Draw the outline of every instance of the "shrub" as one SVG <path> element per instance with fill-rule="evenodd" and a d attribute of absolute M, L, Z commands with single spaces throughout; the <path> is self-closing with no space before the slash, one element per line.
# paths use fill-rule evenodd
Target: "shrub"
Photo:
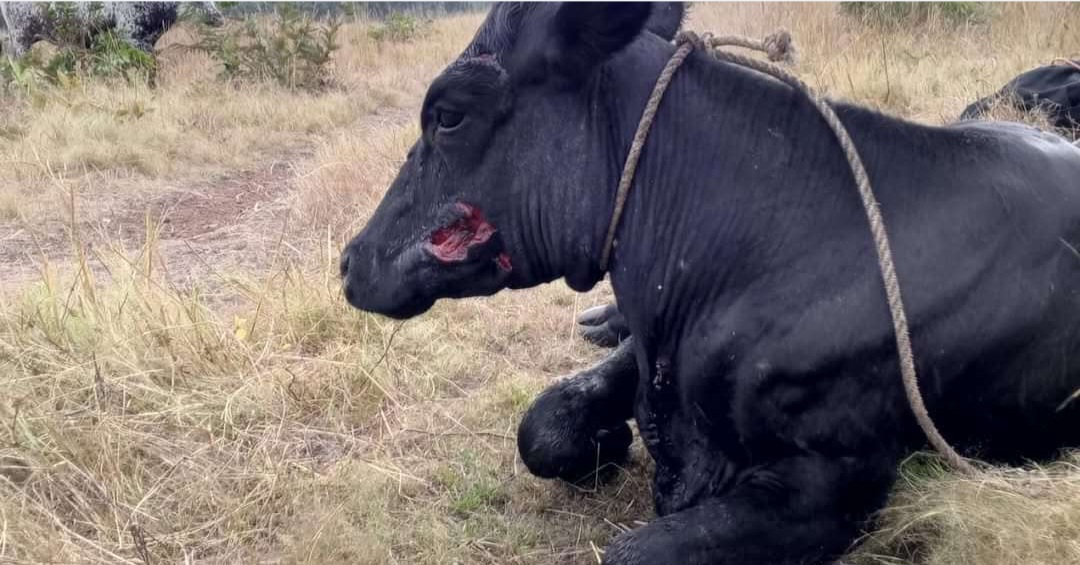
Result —
<path fill-rule="evenodd" d="M 234 28 L 213 28 L 204 25 L 199 27 L 200 40 L 195 48 L 207 53 L 222 66 L 220 77 L 227 80 L 260 81 L 274 81 L 286 87 L 313 90 L 325 88 L 331 83 L 330 65 L 332 53 L 340 46 L 335 42 L 341 22 L 332 19 L 327 25 L 317 25 L 308 17 L 302 15 L 294 8 L 284 4 L 274 16 L 270 26 L 261 25 L 257 19 L 247 18 L 238 31 Z"/>
<path fill-rule="evenodd" d="M 48 79 L 53 83 L 64 84 L 72 78 L 87 76 L 102 77 L 123 77 L 129 80 L 151 80 L 156 70 L 156 62 L 152 56 L 134 47 L 121 39 L 114 33 L 110 31 L 94 35 L 89 48 L 79 48 L 72 46 L 62 47 L 46 58 L 40 59 L 30 56 L 29 65 L 40 67 Z"/>
<path fill-rule="evenodd" d="M 0 55 L 0 87 L 4 87 L 0 91 L 6 90 L 28 94 L 33 92 L 39 85 L 46 82 L 45 74 L 43 70 L 30 62 L 29 58 L 10 59 Z"/>
<path fill-rule="evenodd" d="M 951 25 L 964 25 L 981 21 L 986 14 L 986 7 L 977 2 L 848 2 L 840 2 L 842 13 L 858 18 L 867 24 L 891 28 L 911 28 L 936 20 Z"/>
<path fill-rule="evenodd" d="M 409 42 L 421 36 L 427 31 L 428 23 L 423 21 L 412 15 L 398 12 L 390 14 L 385 21 L 369 30 L 369 34 L 376 42 Z"/>
<path fill-rule="evenodd" d="M 16 90 L 30 91 L 38 84 L 58 84 L 66 87 L 84 76 L 105 77 L 122 77 L 129 80 L 151 81 L 157 68 L 153 56 L 138 49 L 123 40 L 111 30 L 103 31 L 107 26 L 102 16 L 100 3 L 89 3 L 86 15 L 79 15 L 73 3 L 58 3 L 43 7 L 45 20 L 51 28 L 56 44 L 50 45 L 40 42 L 17 60 L 5 59 L 0 67 L 0 82 Z"/>
<path fill-rule="evenodd" d="M 44 23 L 52 30 L 51 34 L 60 48 L 86 49 L 90 44 L 93 33 L 105 27 L 105 20 L 102 14 L 102 6 L 100 2 L 92 2 L 87 4 L 85 15 L 80 15 L 77 7 L 74 3 L 66 2 L 44 4 L 41 9 Z"/>
<path fill-rule="evenodd" d="M 124 76 L 130 78 L 141 75 L 151 77 L 156 69 L 156 62 L 153 56 L 133 46 L 120 38 L 112 31 L 98 34 L 94 37 L 89 53 L 84 62 L 91 76 Z"/>
<path fill-rule="evenodd" d="M 67 46 L 62 48 L 33 50 L 16 60 L 4 60 L 0 68 L 0 81 L 17 90 L 30 91 L 38 84 L 69 86 L 77 82 L 80 77 L 121 77 L 131 81 L 152 81 L 156 70 L 156 62 L 152 56 L 134 47 L 120 39 L 111 31 L 94 36 L 90 49 Z"/>

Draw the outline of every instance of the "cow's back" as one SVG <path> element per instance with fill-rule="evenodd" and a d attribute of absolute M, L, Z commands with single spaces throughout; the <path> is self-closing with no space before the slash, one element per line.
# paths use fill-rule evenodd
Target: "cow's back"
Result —
<path fill-rule="evenodd" d="M 893 149 L 864 144 L 864 154 L 890 232 L 924 394 L 934 419 L 951 441 L 981 455 L 1005 459 L 1046 456 L 1054 447 L 1080 443 L 1080 402 L 1069 403 L 1070 394 L 1080 389 L 1080 150 L 1059 137 L 1019 125 L 972 122 L 944 128 L 913 127 L 913 140 L 892 138 Z M 807 248 L 806 262 L 744 302 L 773 307 L 767 331 L 743 356 L 736 413 L 744 434 L 791 436 L 796 443 L 827 448 L 863 450 L 865 445 L 898 434 L 903 442 L 913 447 L 924 440 L 914 421 L 901 385 L 891 320 L 865 218 L 846 218 L 851 228 L 843 243 L 827 242 Z M 743 326 L 739 311 L 731 311 L 724 325 Z M 836 428 L 851 431 L 837 445 Z"/>

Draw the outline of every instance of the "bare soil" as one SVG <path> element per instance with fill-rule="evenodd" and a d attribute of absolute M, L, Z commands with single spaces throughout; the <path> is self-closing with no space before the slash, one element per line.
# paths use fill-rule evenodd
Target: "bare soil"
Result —
<path fill-rule="evenodd" d="M 71 262 L 80 246 L 96 270 L 101 267 L 100 260 L 107 244 L 111 250 L 134 254 L 143 247 L 149 234 L 156 234 L 155 249 L 173 284 L 185 286 L 240 267 L 257 272 L 269 266 L 265 263 L 268 247 L 276 243 L 288 217 L 288 201 L 297 175 L 296 165 L 311 156 L 310 148 L 293 148 L 277 158 L 247 169 L 219 174 L 209 178 L 167 182 L 143 181 L 122 180 L 110 183 L 83 183 L 66 194 L 56 196 L 67 200 L 65 213 L 48 215 L 42 218 L 0 221 L 0 285 L 18 285 L 39 278 L 42 263 L 56 265 Z"/>

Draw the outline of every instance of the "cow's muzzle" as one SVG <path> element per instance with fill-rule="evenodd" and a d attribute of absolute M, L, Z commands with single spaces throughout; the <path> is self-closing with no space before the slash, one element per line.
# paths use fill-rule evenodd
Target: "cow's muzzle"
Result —
<path fill-rule="evenodd" d="M 356 308 L 397 318 L 408 318 L 421 314 L 432 306 L 437 298 L 456 298 L 491 294 L 505 287 L 513 270 L 512 261 L 495 226 L 488 221 L 477 207 L 459 202 L 448 206 L 440 212 L 434 228 L 408 243 L 385 244 L 385 235 L 379 230 L 363 232 L 347 246 L 342 255 L 340 265 L 344 294 L 349 303 Z"/>

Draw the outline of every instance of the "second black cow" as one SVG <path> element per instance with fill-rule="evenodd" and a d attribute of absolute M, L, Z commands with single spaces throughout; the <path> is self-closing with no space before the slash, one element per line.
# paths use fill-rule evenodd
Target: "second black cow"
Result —
<path fill-rule="evenodd" d="M 1011 80 L 998 91 L 971 104 L 961 113 L 961 119 L 967 120 L 983 118 L 999 105 L 1005 105 L 1026 113 L 1037 112 L 1045 116 L 1050 125 L 1064 136 L 1080 141 L 1080 60 L 1064 60 L 1059 64 L 1042 66 L 1023 73 Z"/>

